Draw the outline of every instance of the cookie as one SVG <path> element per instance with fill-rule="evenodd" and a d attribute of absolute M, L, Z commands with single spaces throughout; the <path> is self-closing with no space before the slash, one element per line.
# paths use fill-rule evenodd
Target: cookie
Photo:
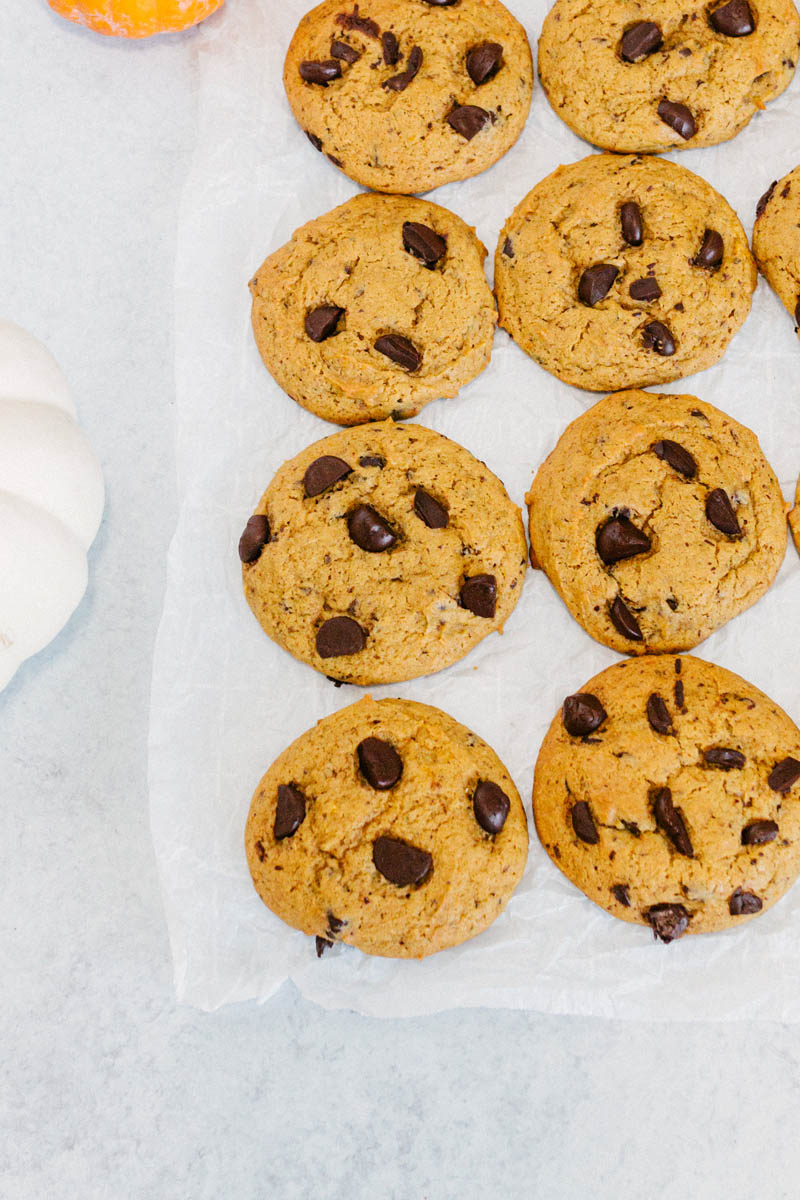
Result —
<path fill-rule="evenodd" d="M 734 137 L 766 103 L 780 95 L 790 83 L 797 61 L 800 20 L 792 0 L 724 0 L 707 5 L 688 6 L 681 0 L 661 0 L 656 4 L 632 0 L 602 0 L 587 5 L 584 0 L 557 0 L 544 22 L 539 45 L 539 74 L 553 109 L 578 135 L 605 149 L 626 152 L 652 152 L 714 145 Z"/>
<path fill-rule="evenodd" d="M 495 303 L 482 267 L 486 251 L 472 229 L 456 215 L 435 204 L 413 198 L 362 194 L 299 229 L 286 245 L 266 259 L 250 283 L 254 335 L 264 363 L 279 385 L 296 401 L 320 417 L 342 425 L 413 416 L 431 399 L 452 397 L 484 369 L 490 359 L 496 318 Z"/>
<path fill-rule="evenodd" d="M 524 871 L 528 844 L 526 816 L 514 783 L 499 758 L 485 742 L 439 709 L 406 700 L 365 698 L 319 722 L 284 751 L 263 777 L 253 797 L 245 833 L 246 854 L 254 885 L 263 902 L 287 924 L 317 938 L 318 953 L 337 940 L 377 956 L 421 958 L 469 939 L 487 928 L 504 909 Z"/>
<path fill-rule="evenodd" d="M 265 631 L 290 653 L 336 681 L 367 685 L 405 680 L 440 670 L 460 659 L 487 635 L 502 628 L 519 598 L 528 557 L 521 516 L 499 480 L 464 448 L 425 427 L 387 422 L 341 431 L 310 446 L 280 469 L 248 522 L 239 547 L 246 599 Z"/>
<path fill-rule="evenodd" d="M 303 17 L 288 49 L 283 80 L 292 111 L 314 147 L 356 182 L 378 191 L 411 194 L 478 174 L 500 159 L 519 137 L 529 112 L 533 82 L 531 52 L 524 29 L 498 0 L 365 0 L 352 6 L 341 0 L 326 0 Z"/>
<path fill-rule="evenodd" d="M 780 486 L 753 433 L 719 410 L 693 396 L 626 391 L 604 398 L 570 424 L 537 473 L 527 499 L 532 557 L 545 572 L 576 620 L 593 638 L 622 653 L 643 654 L 691 649 L 730 619 L 754 604 L 768 590 L 784 558 L 787 538 L 784 503 Z"/>
<path fill-rule="evenodd" d="M 758 203 L 753 233 L 753 251 L 759 268 L 794 320 L 796 331 L 800 337 L 800 241 L 800 165 L 781 180 L 773 182 Z"/>
<path fill-rule="evenodd" d="M 795 545 L 800 554 L 800 478 L 797 485 L 795 500 L 795 506 L 791 511 L 789 515 L 789 524 Z"/>
<path fill-rule="evenodd" d="M 622 920 L 651 925 L 654 935 L 666 943 L 688 933 L 710 932 L 736 926 L 773 905 L 792 886 L 800 870 L 800 731 L 784 712 L 763 693 L 733 673 L 694 657 L 627 660 L 608 668 L 567 699 L 545 737 L 535 771 L 533 806 L 537 832 L 552 861 L 594 902 Z"/>
<path fill-rule="evenodd" d="M 744 231 L 733 209 L 707 182 L 681 167 L 661 159 L 596 155 L 559 169 L 539 183 L 518 206 L 501 231 L 495 262 L 495 278 L 501 325 L 543 367 L 567 383 L 590 390 L 601 391 L 666 382 L 702 370 L 718 360 L 749 312 L 757 275 Z"/>

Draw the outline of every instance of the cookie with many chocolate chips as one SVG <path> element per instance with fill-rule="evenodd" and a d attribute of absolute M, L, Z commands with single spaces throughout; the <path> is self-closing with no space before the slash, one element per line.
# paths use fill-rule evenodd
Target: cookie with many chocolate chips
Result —
<path fill-rule="evenodd" d="M 784 557 L 787 539 L 784 503 L 780 487 L 752 432 L 719 410 L 693 396 L 626 391 L 604 398 L 570 424 L 538 472 L 527 497 L 532 560 L 543 569 L 576 620 L 597 640 L 623 653 L 642 654 L 691 649 L 723 624 L 755 603 L 770 586 Z"/>
<path fill-rule="evenodd" d="M 369 696 L 319 722 L 284 751 L 261 780 L 253 797 L 245 833 L 247 860 L 256 890 L 266 905 L 287 924 L 317 938 L 318 953 L 337 940 L 378 956 L 421 958 L 477 935 L 503 911 L 522 875 L 528 848 L 527 823 L 519 795 L 502 762 L 485 742 L 439 709 L 401 699 L 372 700 Z"/>
<path fill-rule="evenodd" d="M 501 325 L 543 367 L 571 385 L 597 391 L 665 382 L 702 370 L 718 360 L 748 315 L 757 274 L 744 231 L 732 207 L 704 180 L 678 165 L 660 159 L 596 155 L 557 170 L 538 184 L 520 203 L 501 231 L 495 261 L 495 278 Z"/>
<path fill-rule="evenodd" d="M 666 943 L 688 933 L 710 932 L 737 925 L 774 904 L 792 886 L 800 870 L 800 731 L 774 701 L 733 673 L 696 658 L 660 657 L 623 661 L 602 672 L 581 688 L 584 705 L 588 695 L 604 717 L 588 736 L 569 725 L 570 697 L 553 721 L 543 743 L 535 770 L 533 809 L 539 839 L 559 869 L 600 907 L 627 921 L 650 925 L 655 936 Z M 657 707 L 669 716 L 668 726 L 652 719 Z"/>
<path fill-rule="evenodd" d="M 267 258 L 250 283 L 254 335 L 264 363 L 281 387 L 296 401 L 320 417 L 343 425 L 415 415 L 430 400 L 455 396 L 459 389 L 482 371 L 490 359 L 496 318 L 494 300 L 484 273 L 485 248 L 462 219 L 436 204 L 408 197 L 362 194 L 297 230 L 290 242 Z"/>
<path fill-rule="evenodd" d="M 498 0 L 364 0 L 354 5 L 338 0 L 326 0 L 303 17 L 289 47 L 284 70 L 284 84 L 294 115 L 314 146 L 350 177 L 366 187 L 386 192 L 411 194 L 476 175 L 497 161 L 517 140 L 528 115 L 533 83 L 531 52 L 524 29 Z"/>
<path fill-rule="evenodd" d="M 780 180 L 773 182 L 758 203 L 753 233 L 753 251 L 760 270 L 793 319 L 796 331 L 800 337 L 800 165 Z"/>
<path fill-rule="evenodd" d="M 519 598 L 527 562 L 525 537 L 520 514 L 498 478 L 464 448 L 425 427 L 386 422 L 341 431 L 314 444 L 282 466 L 260 501 L 255 514 L 263 523 L 249 519 L 240 546 L 245 596 L 264 630 L 290 653 L 336 681 L 366 685 L 401 681 L 438 671 L 461 658 L 489 633 L 501 630 Z"/>
<path fill-rule="evenodd" d="M 714 145 L 734 137 L 766 103 L 780 95 L 790 83 L 797 63 L 800 18 L 791 0 L 714 0 L 709 4 L 687 4 L 682 0 L 605 0 L 557 0 L 545 20 L 539 42 L 539 74 L 554 111 L 580 136 L 605 149 L 628 152 L 652 152 Z"/>

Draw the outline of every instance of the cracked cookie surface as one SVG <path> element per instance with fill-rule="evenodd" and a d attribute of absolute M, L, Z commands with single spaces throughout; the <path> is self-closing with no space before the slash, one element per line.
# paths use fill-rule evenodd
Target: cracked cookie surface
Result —
<path fill-rule="evenodd" d="M 800 19 L 792 0 L 724 0 L 708 5 L 688 5 L 682 0 L 602 0 L 588 4 L 583 0 L 557 0 L 545 20 L 539 42 L 538 66 L 542 84 L 556 113 L 580 136 L 605 149 L 626 152 L 650 152 L 709 146 L 733 138 L 765 104 L 780 95 L 791 82 L 797 62 Z"/>
<path fill-rule="evenodd" d="M 707 182 L 680 166 L 659 159 L 596 155 L 557 169 L 525 196 L 501 231 L 495 259 L 495 285 L 502 327 L 543 367 L 567 383 L 590 390 L 601 391 L 666 382 L 702 370 L 719 360 L 749 312 L 757 275 L 745 233 L 733 209 Z"/>
<path fill-rule="evenodd" d="M 452 181 L 468 178 L 490 167 L 515 143 L 526 122 L 534 80 L 531 54 L 525 31 L 499 0 L 453 0 L 448 4 L 427 0 L 364 0 L 356 6 L 337 0 L 327 0 L 304 16 L 291 42 L 285 62 L 284 84 L 294 115 L 314 146 L 357 183 L 381 191 L 407 194 L 426 191 Z"/>
<path fill-rule="evenodd" d="M 782 179 L 773 183 L 759 202 L 753 232 L 753 251 L 760 270 L 794 320 L 796 331 L 800 337 L 800 248 L 800 165 Z"/>
<path fill-rule="evenodd" d="M 558 868 L 593 901 L 622 920 L 648 924 L 661 940 L 735 926 L 775 904 L 793 884 L 800 869 L 800 730 L 773 701 L 737 675 L 695 657 L 626 660 L 605 670 L 567 700 L 545 736 L 535 771 L 533 809 L 539 839 Z"/>
<path fill-rule="evenodd" d="M 503 626 L 519 598 L 527 562 L 526 544 L 520 512 L 509 498 L 501 481 L 463 447 L 423 426 L 384 422 L 344 430 L 314 444 L 282 466 L 260 501 L 240 544 L 244 589 L 248 603 L 265 631 L 291 654 L 338 681 L 365 685 L 401 681 L 437 671 L 462 658 L 484 637 Z"/>
<path fill-rule="evenodd" d="M 420 958 L 473 937 L 489 926 L 505 907 L 524 870 L 528 848 L 527 821 L 514 783 L 497 755 L 483 740 L 439 709 L 409 701 L 365 698 L 323 720 L 295 741 L 272 765 L 254 793 L 245 833 L 247 859 L 255 887 L 264 903 L 286 923 L 318 938 L 318 951 L 339 940 L 374 955 Z"/>
<path fill-rule="evenodd" d="M 289 243 L 268 257 L 251 281 L 253 332 L 263 361 L 280 386 L 301 405 L 323 418 L 343 425 L 413 416 L 432 399 L 452 397 L 485 368 L 491 356 L 496 316 L 494 300 L 482 267 L 486 250 L 466 222 L 442 207 L 416 198 L 361 194 L 296 231 Z"/>
<path fill-rule="evenodd" d="M 753 433 L 719 410 L 693 396 L 627 391 L 607 396 L 571 423 L 538 471 L 528 496 L 531 555 L 549 578 L 574 617 L 593 638 L 622 653 L 645 654 L 691 649 L 731 618 L 753 605 L 769 588 L 784 558 L 787 536 L 784 504 L 780 486 Z"/>

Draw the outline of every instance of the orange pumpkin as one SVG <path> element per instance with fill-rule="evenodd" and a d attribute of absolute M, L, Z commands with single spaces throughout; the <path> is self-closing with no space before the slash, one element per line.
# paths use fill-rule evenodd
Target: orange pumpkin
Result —
<path fill-rule="evenodd" d="M 63 17 L 103 34 L 122 37 L 143 38 L 154 34 L 180 31 L 200 22 L 222 6 L 223 0 L 49 0 L 50 7 Z"/>

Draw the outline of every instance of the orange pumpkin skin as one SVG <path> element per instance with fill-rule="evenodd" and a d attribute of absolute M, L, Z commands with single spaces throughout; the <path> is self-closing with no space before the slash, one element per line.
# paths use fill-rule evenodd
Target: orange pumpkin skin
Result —
<path fill-rule="evenodd" d="M 220 8 L 225 0 L 48 0 L 52 9 L 63 17 L 105 35 L 132 38 L 145 38 L 155 34 L 180 31 L 198 23 Z"/>

